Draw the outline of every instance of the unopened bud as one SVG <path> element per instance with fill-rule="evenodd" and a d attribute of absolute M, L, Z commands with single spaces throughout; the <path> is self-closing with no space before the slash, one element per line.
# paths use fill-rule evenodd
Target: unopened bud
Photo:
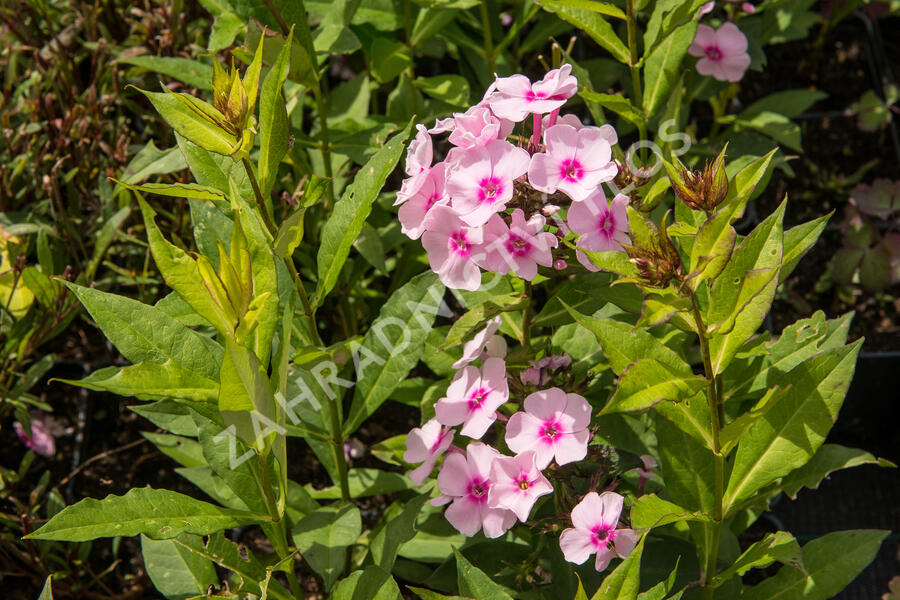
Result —
<path fill-rule="evenodd" d="M 687 206 L 694 210 L 702 210 L 711 215 L 724 200 L 727 195 L 729 183 L 724 166 L 726 145 L 712 163 L 707 162 L 702 172 L 689 170 L 680 165 L 680 173 L 677 167 L 667 166 L 668 175 L 674 192 Z"/>
<path fill-rule="evenodd" d="M 542 207 L 541 211 L 543 215 L 548 217 L 554 214 L 560 210 L 560 206 L 551 204 L 549 204 Z"/>
<path fill-rule="evenodd" d="M 624 246 L 625 250 L 637 272 L 637 277 L 641 283 L 647 286 L 661 289 L 668 287 L 671 282 L 677 282 L 683 280 L 683 274 L 680 254 L 668 235 L 666 228 L 668 213 L 663 219 L 660 229 L 654 233 L 647 247 Z"/>
<path fill-rule="evenodd" d="M 563 270 L 567 268 L 567 263 L 565 260 L 561 259 L 557 259 L 554 263 L 554 269 L 559 270 Z"/>

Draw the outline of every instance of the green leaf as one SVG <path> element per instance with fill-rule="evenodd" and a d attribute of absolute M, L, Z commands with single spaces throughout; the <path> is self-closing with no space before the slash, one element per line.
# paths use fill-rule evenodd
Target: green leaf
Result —
<path fill-rule="evenodd" d="M 832 211 L 826 215 L 813 220 L 791 228 L 784 232 L 784 251 L 782 265 L 779 275 L 779 283 L 783 282 L 794 269 L 802 257 L 815 244 L 834 212 Z"/>
<path fill-rule="evenodd" d="M 187 327 L 212 327 L 210 323 L 200 316 L 179 296 L 177 292 L 171 292 L 158 301 L 154 306 L 174 318 Z"/>
<path fill-rule="evenodd" d="M 169 539 L 184 533 L 203 535 L 238 526 L 263 523 L 269 520 L 268 516 L 226 509 L 172 491 L 146 487 L 130 489 L 124 496 L 109 495 L 102 500 L 87 498 L 65 508 L 40 528 L 25 538 L 32 539 L 67 541 L 85 541 L 102 537 L 117 537 L 144 534 L 154 539 Z"/>
<path fill-rule="evenodd" d="M 208 91 L 212 90 L 213 67 L 197 60 L 177 57 L 147 56 L 140 56 L 127 58 L 118 58 L 115 62 L 134 66 L 171 77 L 187 84 L 200 90 Z"/>
<path fill-rule="evenodd" d="M 141 535 L 141 553 L 147 573 L 159 593 L 170 599 L 185 599 L 205 593 L 210 586 L 219 586 L 219 580 L 214 565 L 210 560 L 191 551 L 184 545 L 171 540 L 154 540 Z M 199 537 L 183 533 L 182 538 L 190 537 L 193 544 L 203 543 Z"/>
<path fill-rule="evenodd" d="M 661 343 L 648 331 L 641 329 L 633 329 L 631 325 L 611 319 L 587 316 L 573 310 L 564 304 L 576 322 L 594 334 L 600 344 L 604 354 L 609 359 L 612 370 L 621 375 L 629 365 L 643 358 L 652 358 L 669 367 L 673 372 L 688 376 L 692 375 L 691 367 L 673 351 Z"/>
<path fill-rule="evenodd" d="M 457 75 L 439 75 L 430 77 L 418 77 L 413 81 L 413 85 L 427 95 L 453 106 L 463 107 L 469 102 L 470 90 L 468 80 L 461 76 Z"/>
<path fill-rule="evenodd" d="M 358 236 L 385 181 L 396 165 L 402 153 L 404 143 L 409 134 L 412 122 L 405 129 L 388 141 L 361 169 L 335 206 L 333 211 L 323 227 L 317 260 L 319 281 L 312 303 L 314 307 L 320 306 L 325 297 L 333 288 L 354 242 Z"/>
<path fill-rule="evenodd" d="M 176 141 L 183 157 L 195 179 L 199 185 L 217 190 L 226 195 L 230 193 L 229 177 L 233 179 L 237 184 L 242 197 L 253 197 L 253 191 L 251 185 L 242 165 L 227 157 L 212 153 L 191 142 L 176 132 Z"/>
<path fill-rule="evenodd" d="M 153 403 L 128 406 L 130 410 L 145 418 L 158 427 L 176 435 L 192 437 L 197 437 L 198 429 L 191 415 L 190 409 L 180 403 L 169 400 L 162 400 Z"/>
<path fill-rule="evenodd" d="M 814 104 L 828 96 L 829 95 L 819 90 L 801 89 L 778 91 L 752 103 L 740 116 L 748 119 L 767 111 L 776 112 L 789 118 L 796 117 L 807 110 Z"/>
<path fill-rule="evenodd" d="M 600 587 L 594 595 L 591 600 L 636 600 L 639 591 L 640 577 L 640 565 L 646 536 L 642 536 L 640 540 L 628 557 L 613 571 L 605 577 Z"/>
<path fill-rule="evenodd" d="M 369 566 L 362 570 L 355 570 L 336 586 L 331 596 L 331 600 L 403 600 L 397 583 L 389 573 L 376 566 Z"/>
<path fill-rule="evenodd" d="M 779 112 L 764 111 L 750 117 L 739 115 L 734 121 L 733 127 L 736 132 L 748 129 L 754 130 L 770 137 L 780 144 L 798 152 L 802 152 L 801 137 L 801 131 L 798 125 Z"/>
<path fill-rule="evenodd" d="M 150 183 L 139 185 L 134 185 L 113 179 L 111 180 L 128 189 L 136 191 L 159 195 L 168 197 L 185 198 L 207 201 L 211 201 L 221 206 L 227 205 L 227 199 L 224 193 L 210 187 L 192 183 L 178 183 L 172 184 Z"/>
<path fill-rule="evenodd" d="M 660 402 L 666 401 L 679 402 L 691 397 L 706 386 L 708 382 L 704 377 L 697 375 L 686 375 L 682 372 L 675 372 L 660 361 L 650 358 L 638 360 L 626 367 L 621 373 L 615 393 L 601 411 L 601 415 L 612 413 L 644 410 Z"/>
<path fill-rule="evenodd" d="M 680 26 L 670 34 L 646 56 L 644 70 L 644 112 L 649 119 L 657 112 L 667 98 L 672 87 L 678 78 L 683 59 L 694 39 L 698 22 L 692 20 Z"/>
<path fill-rule="evenodd" d="M 258 175 L 259 186 L 263 197 L 268 199 L 278 174 L 278 168 L 287 150 L 290 126 L 282 93 L 282 89 L 290 68 L 290 50 L 293 40 L 293 31 L 292 29 L 274 64 L 263 82 L 260 98 L 259 144 Z"/>
<path fill-rule="evenodd" d="M 631 518 L 632 527 L 639 529 L 648 529 L 682 521 L 711 521 L 710 516 L 697 512 L 693 512 L 669 501 L 660 498 L 654 494 L 647 494 L 635 499 L 632 505 Z"/>
<path fill-rule="evenodd" d="M 476 331 L 481 329 L 485 323 L 503 312 L 519 310 L 525 307 L 527 300 L 525 296 L 518 294 L 498 294 L 489 299 L 475 305 L 454 322 L 439 349 L 444 350 L 452 348 L 461 344 Z"/>
<path fill-rule="evenodd" d="M 674 502 L 690 511 L 698 511 L 712 515 L 714 494 L 712 488 L 714 476 L 714 457 L 709 447 L 684 430 L 682 423 L 676 423 L 658 413 L 655 421 L 657 433 L 660 465 L 668 494 Z M 689 406 L 690 412 L 681 413 L 700 420 L 705 416 L 708 424 L 708 410 L 701 405 L 705 404 L 705 398 L 698 396 L 691 400 Z"/>
<path fill-rule="evenodd" d="M 730 214 L 730 221 L 734 222 L 742 217 L 747 203 L 753 196 L 758 184 L 769 175 L 774 167 L 771 160 L 778 150 L 777 147 L 764 156 L 754 160 L 745 166 L 730 179 L 729 191 L 719 210 L 726 211 Z"/>
<path fill-rule="evenodd" d="M 509 591 L 492 580 L 482 571 L 470 563 L 458 550 L 454 548 L 454 554 L 456 559 L 457 579 L 460 592 L 477 600 L 513 600 L 513 597 Z"/>
<path fill-rule="evenodd" d="M 218 365 L 223 355 L 222 348 L 213 341 L 196 333 L 155 307 L 143 304 L 135 300 L 66 282 L 67 287 L 74 292 L 106 336 L 126 359 L 134 363 L 148 362 L 162 365 L 170 361 L 183 373 L 193 372 L 212 381 L 218 378 Z"/>
<path fill-rule="evenodd" d="M 897 468 L 894 464 L 884 459 L 877 458 L 870 453 L 859 449 L 849 448 L 835 444 L 823 444 L 807 463 L 787 474 L 779 483 L 779 487 L 792 499 L 796 499 L 799 490 L 803 488 L 817 489 L 819 485 L 831 473 L 838 470 L 869 464 L 874 464 L 884 467 Z"/>
<path fill-rule="evenodd" d="M 59 381 L 97 391 L 103 391 L 125 396 L 133 396 L 144 400 L 173 398 L 185 400 L 214 402 L 218 396 L 219 385 L 216 381 L 186 368 L 170 359 L 162 363 L 144 362 L 124 367 L 109 367 L 101 369 L 80 380 L 59 379 Z"/>
<path fill-rule="evenodd" d="M 226 156 L 234 154 L 241 146 L 241 141 L 223 128 L 225 117 L 212 105 L 191 96 L 169 91 L 158 93 L 140 90 L 151 102 L 164 120 L 178 133 L 193 143 L 211 152 Z"/>
<path fill-rule="evenodd" d="M 210 32 L 207 50 L 211 53 L 215 53 L 225 49 L 232 45 L 237 35 L 245 24 L 244 20 L 236 14 L 230 11 L 226 11 L 216 15 Z"/>
<path fill-rule="evenodd" d="M 713 580 L 712 586 L 717 587 L 733 577 L 742 575 L 749 570 L 755 568 L 763 568 L 777 561 L 802 570 L 803 561 L 801 549 L 794 536 L 787 532 L 781 531 L 775 533 L 769 533 L 761 540 L 753 544 L 729 567 L 717 575 Z"/>
<path fill-rule="evenodd" d="M 362 523 L 359 509 L 350 503 L 337 507 L 323 507 L 311 513 L 299 521 L 292 529 L 292 537 L 295 545 L 310 567 L 324 579 L 326 589 L 330 589 L 341 574 L 345 566 L 347 555 L 346 547 L 355 543 L 362 530 Z"/>
<path fill-rule="evenodd" d="M 444 288 L 434 273 L 429 271 L 415 277 L 394 293 L 384 305 L 358 348 L 353 348 L 357 382 L 352 403 L 343 429 L 345 437 L 349 437 L 390 395 L 393 390 L 419 361 L 425 341 L 441 303 Z"/>
<path fill-rule="evenodd" d="M 274 393 L 265 367 L 252 351 L 238 344 L 229 338 L 226 342 L 225 353 L 220 371 L 220 385 L 218 399 L 218 405 L 225 425 L 235 425 L 238 437 L 245 442 L 256 447 L 261 444 L 260 450 L 267 445 L 267 440 L 258 436 L 260 430 L 267 429 L 259 423 L 274 423 L 275 414 Z"/>
<path fill-rule="evenodd" d="M 630 53 L 627 46 L 619 39 L 611 25 L 598 13 L 582 8 L 573 8 L 564 0 L 542 0 L 540 4 L 544 9 L 554 13 L 562 19 L 587 33 L 593 40 L 608 51 L 618 61 L 626 64 L 630 64 Z"/>
<path fill-rule="evenodd" d="M 459 596 L 449 596 L 426 589 L 413 586 L 406 586 L 422 600 L 474 600 L 470 598 Z"/>
<path fill-rule="evenodd" d="M 533 317 L 534 326 L 556 326 L 572 323 L 573 319 L 563 304 L 567 304 L 570 308 L 586 315 L 592 314 L 610 302 L 629 312 L 640 312 L 642 293 L 634 286 L 625 284 L 610 286 L 613 278 L 609 273 L 585 273 L 577 278 L 566 282 L 553 290 L 543 308 Z"/>
<path fill-rule="evenodd" d="M 154 175 L 171 173 L 179 171 L 187 167 L 184 157 L 175 147 L 160 151 L 151 140 L 135 155 L 122 174 L 122 181 L 133 184 L 143 181 Z"/>
<path fill-rule="evenodd" d="M 624 12 L 619 8 L 613 4 L 594 0 L 555 0 L 555 4 L 572 8 L 585 10 L 625 20 L 627 18 Z"/>
<path fill-rule="evenodd" d="M 714 279 L 721 274 L 732 254 L 737 237 L 737 233 L 731 225 L 731 214 L 727 211 L 719 211 L 710 218 L 698 229 L 690 249 L 690 285 L 695 291 L 706 278 Z"/>
<path fill-rule="evenodd" d="M 803 561 L 806 573 L 792 566 L 785 566 L 774 576 L 755 586 L 744 587 L 741 596 L 741 600 L 770 600 L 775 598 L 813 600 L 827 600 L 834 597 L 842 590 L 874 559 L 883 541 L 890 532 L 877 530 L 851 530 L 831 533 L 811 541 L 803 547 Z"/>
<path fill-rule="evenodd" d="M 644 50 L 645 56 L 653 52 L 658 45 L 665 42 L 666 37 L 683 24 L 699 19 L 698 11 L 704 3 L 703 0 L 660 0 L 654 4 L 654 8 L 644 33 Z"/>
<path fill-rule="evenodd" d="M 723 455 L 727 456 L 745 434 L 748 428 L 761 418 L 765 416 L 773 403 L 780 402 L 786 393 L 786 388 L 775 386 L 766 391 L 765 395 L 748 410 L 740 414 L 720 429 L 719 436 L 720 448 Z"/>
<path fill-rule="evenodd" d="M 640 125 L 644 123 L 646 119 L 644 112 L 639 108 L 633 105 L 629 99 L 619 95 L 593 92 L 586 89 L 581 89 L 578 94 L 587 101 L 595 103 L 616 113 L 635 125 Z"/>
<path fill-rule="evenodd" d="M 416 532 L 415 527 L 416 520 L 423 506 L 428 499 L 428 495 L 420 494 L 407 503 L 400 514 L 389 521 L 385 525 L 375 536 L 370 543 L 369 550 L 375 563 L 387 572 L 391 571 L 397 556 L 400 546 L 413 538 Z"/>
<path fill-rule="evenodd" d="M 412 61 L 408 47 L 398 41 L 384 37 L 376 37 L 372 44 L 369 56 L 371 63 L 370 71 L 377 81 L 383 83 L 391 81 L 407 68 Z"/>
<path fill-rule="evenodd" d="M 409 479 L 402 474 L 373 468 L 351 468 L 348 473 L 350 495 L 354 498 L 362 498 L 376 495 L 389 494 L 410 489 L 414 487 Z M 307 484 L 306 488 L 312 498 L 319 500 L 336 499 L 341 498 L 340 489 L 336 486 L 316 490 Z"/>
<path fill-rule="evenodd" d="M 851 380 L 862 339 L 853 344 L 822 353 L 806 361 L 783 376 L 775 378 L 775 383 L 791 387 L 780 402 L 774 403 L 764 417 L 754 423 L 740 440 L 724 498 L 724 504 L 730 511 L 751 497 L 759 490 L 808 462 L 821 445 L 833 425 Z"/>

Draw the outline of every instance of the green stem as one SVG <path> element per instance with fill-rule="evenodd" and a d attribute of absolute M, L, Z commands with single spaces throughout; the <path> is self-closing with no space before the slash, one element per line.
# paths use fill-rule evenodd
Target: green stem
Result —
<path fill-rule="evenodd" d="M 344 451 L 344 441 L 342 427 L 342 421 L 336 403 L 340 399 L 333 399 L 329 401 L 329 407 L 332 430 L 332 448 L 335 461 L 338 469 L 339 481 L 342 502 L 346 503 L 350 502 L 348 468 Z"/>
<path fill-rule="evenodd" d="M 412 37 L 412 21 L 411 0 L 404 0 L 404 26 L 406 43 L 409 50 L 410 57 L 414 59 L 414 47 Z M 413 114 L 420 115 L 421 109 L 418 91 L 413 88 L 412 95 L 412 102 Z M 412 86 L 415 79 L 415 61 L 411 59 L 407 71 L 407 76 Z"/>
<path fill-rule="evenodd" d="M 273 521 L 273 527 L 274 537 L 271 541 L 279 560 L 284 559 L 292 552 L 288 540 L 287 523 L 279 509 L 274 496 L 274 488 L 272 484 L 266 459 L 263 455 L 257 454 L 257 482 L 263 494 L 267 509 Z M 298 599 L 303 597 L 296 575 L 293 570 L 293 560 L 287 565 L 281 568 L 286 574 L 293 596 Z M 285 495 L 286 490 L 280 492 Z"/>
<path fill-rule="evenodd" d="M 720 431 L 723 424 L 723 411 L 717 379 L 712 367 L 708 335 L 695 295 L 691 295 L 693 314 L 700 340 L 705 376 L 707 380 L 707 394 L 713 443 L 714 477 L 713 490 L 714 494 L 713 517 L 711 536 L 708 540 L 706 563 L 702 580 L 705 587 L 704 592 L 705 599 L 713 599 L 714 589 L 710 584 L 716 573 L 719 548 L 723 523 L 724 461 L 720 441 Z"/>
<path fill-rule="evenodd" d="M 638 66 L 638 41 L 637 37 L 638 27 L 636 12 L 634 6 L 634 0 L 627 0 L 626 6 L 627 16 L 627 37 L 630 54 L 629 66 L 632 80 L 634 100 L 635 105 L 643 112 L 643 95 L 640 77 L 640 70 Z M 637 123 L 640 140 L 645 140 L 647 137 L 646 117 L 642 117 Z M 642 161 L 646 159 L 646 148 L 641 148 L 640 152 Z"/>
<path fill-rule="evenodd" d="M 522 332 L 522 343 L 523 347 L 526 351 L 530 349 L 530 332 L 532 316 L 532 285 L 530 281 L 525 281 L 525 285 L 526 305 L 523 311 Z"/>
<path fill-rule="evenodd" d="M 326 206 L 330 207 L 334 200 L 334 186 L 330 144 L 326 110 L 323 92 L 321 83 L 317 83 L 312 89 L 315 97 L 320 125 L 321 143 L 321 149 L 327 183 L 326 192 Z"/>
<path fill-rule="evenodd" d="M 486 0 L 480 3 L 481 22 L 483 31 L 485 48 L 485 60 L 492 77 L 496 71 L 496 59 L 493 44 L 490 17 Z"/>

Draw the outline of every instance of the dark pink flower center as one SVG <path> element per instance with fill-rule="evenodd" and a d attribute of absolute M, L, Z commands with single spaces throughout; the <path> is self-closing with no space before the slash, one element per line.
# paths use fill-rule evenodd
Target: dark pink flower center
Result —
<path fill-rule="evenodd" d="M 431 446 L 429 450 L 431 454 L 434 454 L 438 449 L 446 436 L 446 435 L 443 431 L 437 438 L 435 442 Z"/>
<path fill-rule="evenodd" d="M 577 182 L 583 177 L 584 171 L 583 167 L 579 161 L 575 158 L 563 160 L 560 166 L 560 177 L 565 180 L 573 182 Z"/>
<path fill-rule="evenodd" d="M 717 62 L 723 58 L 723 54 L 718 46 L 710 46 L 705 48 L 706 57 L 711 60 Z"/>
<path fill-rule="evenodd" d="M 471 248 L 467 239 L 465 232 L 461 230 L 454 232 L 450 235 L 448 242 L 450 250 L 456 255 L 465 257 L 469 255 L 471 251 Z"/>
<path fill-rule="evenodd" d="M 544 100 L 548 97 L 546 92 L 535 92 L 532 90 L 526 91 L 525 97 L 526 101 Z"/>
<path fill-rule="evenodd" d="M 471 393 L 469 400 L 469 409 L 472 411 L 479 409 L 483 405 L 484 399 L 490 394 L 490 390 L 483 388 L 478 388 Z"/>
<path fill-rule="evenodd" d="M 522 473 L 515 481 L 518 487 L 522 491 L 527 491 L 530 487 L 530 482 L 529 482 L 526 474 Z"/>
<path fill-rule="evenodd" d="M 527 240 L 515 234 L 510 233 L 505 244 L 507 251 L 511 254 L 517 257 L 525 256 L 529 254 L 531 247 L 531 243 Z"/>
<path fill-rule="evenodd" d="M 504 188 L 503 183 L 499 178 L 491 176 L 487 178 L 482 179 L 479 183 L 478 198 L 480 202 L 487 203 L 493 203 L 496 197 L 500 196 L 503 192 Z"/>
<path fill-rule="evenodd" d="M 467 493 L 471 500 L 481 503 L 486 502 L 488 493 L 490 486 L 490 482 L 477 477 L 469 481 Z"/>
<path fill-rule="evenodd" d="M 598 232 L 610 238 L 615 232 L 615 220 L 611 212 L 606 212 L 600 216 L 597 222 L 597 228 Z"/>
<path fill-rule="evenodd" d="M 539 434 L 541 439 L 546 443 L 553 444 L 563 432 L 560 424 L 554 421 L 550 421 L 544 423 L 541 427 Z"/>
<path fill-rule="evenodd" d="M 614 531 L 610 528 L 601 524 L 599 524 L 591 529 L 591 541 L 595 547 L 598 547 L 613 540 L 614 536 Z"/>

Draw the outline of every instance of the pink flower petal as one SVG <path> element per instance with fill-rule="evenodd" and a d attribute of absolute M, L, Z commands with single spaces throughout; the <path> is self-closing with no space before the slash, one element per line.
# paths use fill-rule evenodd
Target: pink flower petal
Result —
<path fill-rule="evenodd" d="M 569 528 L 562 532 L 559 542 L 566 561 L 576 564 L 583 564 L 595 550 L 591 534 L 585 530 Z"/>
<path fill-rule="evenodd" d="M 459 532 L 469 537 L 473 536 L 482 528 L 481 505 L 475 501 L 471 500 L 469 496 L 464 496 L 455 499 L 451 505 L 445 510 L 445 516 L 452 526 L 456 528 Z"/>
<path fill-rule="evenodd" d="M 566 393 L 562 390 L 556 387 L 545 390 L 540 390 L 529 395 L 524 402 L 524 407 L 526 411 L 538 419 L 546 421 L 553 420 L 565 411 L 567 400 Z"/>
<path fill-rule="evenodd" d="M 467 494 L 467 486 L 470 476 L 469 466 L 464 455 L 452 453 L 447 456 L 442 465 L 437 479 L 438 489 L 444 494 L 448 496 L 457 497 L 463 496 Z"/>

